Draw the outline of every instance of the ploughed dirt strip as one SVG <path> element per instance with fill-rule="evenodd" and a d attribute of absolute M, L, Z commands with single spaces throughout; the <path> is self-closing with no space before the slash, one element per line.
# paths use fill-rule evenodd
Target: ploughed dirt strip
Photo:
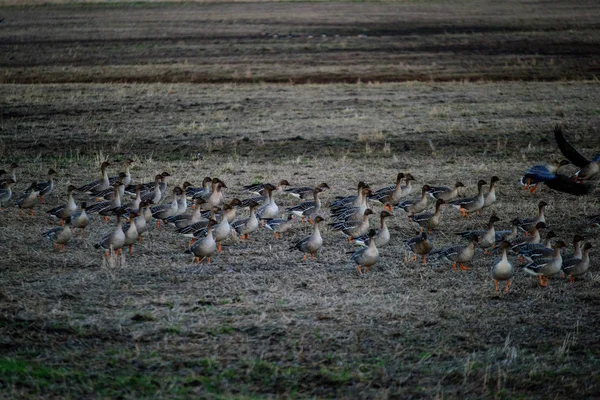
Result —
<path fill-rule="evenodd" d="M 0 28 L 0 81 L 20 83 L 81 82 L 265 82 L 323 83 L 330 82 L 481 79 L 490 80 L 551 80 L 592 78 L 598 74 L 600 67 L 595 55 L 600 39 L 600 5 L 592 2 L 565 4 L 559 1 L 539 3 L 478 3 L 476 14 L 465 3 L 358 4 L 354 3 L 316 4 L 294 3 L 204 4 L 158 4 L 141 6 L 135 4 L 35 7 L 8 7 L 0 10 L 4 18 Z"/>

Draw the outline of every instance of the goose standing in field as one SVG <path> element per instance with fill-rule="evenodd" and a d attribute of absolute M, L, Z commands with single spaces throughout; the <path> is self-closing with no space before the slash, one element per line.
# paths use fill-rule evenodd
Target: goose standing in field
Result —
<path fill-rule="evenodd" d="M 13 183 L 17 183 L 16 170 L 21 167 L 16 163 L 12 163 L 10 166 L 8 175 L 10 176 L 0 179 L 0 188 L 10 180 L 14 181 L 13 182 Z M 6 171 L 2 170 L 2 172 L 6 173 Z"/>
<path fill-rule="evenodd" d="M 487 225 L 487 229 L 481 230 L 476 230 L 466 231 L 455 233 L 467 239 L 474 235 L 478 237 L 479 239 L 478 243 L 480 248 L 482 248 L 486 254 L 490 255 L 487 249 L 495 245 L 496 239 L 495 223 L 501 221 L 494 213 L 490 218 Z"/>
<path fill-rule="evenodd" d="M 307 253 L 310 254 L 312 259 L 314 259 L 314 255 L 322 248 L 323 242 L 320 232 L 319 227 L 319 223 L 325 220 L 320 216 L 316 216 L 313 222 L 314 230 L 312 235 L 303 238 L 292 245 L 289 249 L 292 250 L 297 249 L 304 253 L 304 262 L 307 258 Z"/>
<path fill-rule="evenodd" d="M 591 160 L 584 156 L 571 145 L 564 137 L 561 126 L 556 125 L 554 131 L 557 144 L 564 156 L 573 164 L 581 169 L 575 173 L 576 181 L 581 182 L 593 179 L 600 175 L 600 154 L 595 155 Z"/>
<path fill-rule="evenodd" d="M 155 175 L 154 184 L 151 188 L 146 187 L 142 184 L 137 185 L 135 191 L 136 189 L 136 198 L 137 196 L 137 191 L 140 190 L 140 196 L 141 200 L 152 204 L 156 204 L 160 202 L 163 195 L 160 189 L 159 183 L 162 178 L 161 174 Z"/>
<path fill-rule="evenodd" d="M 267 196 L 267 200 L 257 211 L 257 217 L 262 220 L 276 218 L 279 213 L 279 208 L 274 199 L 273 195 L 273 191 L 276 190 L 276 187 L 270 184 L 266 184 L 262 187 L 261 192 Z"/>
<path fill-rule="evenodd" d="M 291 185 L 287 180 L 283 179 L 277 185 L 273 185 L 269 183 L 262 183 L 243 186 L 243 189 L 248 192 L 256 194 L 258 196 L 266 196 L 265 187 L 268 185 L 273 187 L 272 191 L 275 191 L 280 193 L 283 192 L 285 187 Z"/>
<path fill-rule="evenodd" d="M 394 208 L 402 209 L 407 213 L 409 218 L 414 215 L 423 211 L 427 208 L 428 202 L 428 193 L 427 193 L 430 188 L 427 184 L 422 187 L 421 193 L 421 197 L 417 199 L 411 199 L 403 201 L 394 205 Z"/>
<path fill-rule="evenodd" d="M 362 220 L 354 220 L 340 221 L 334 222 L 329 224 L 331 231 L 341 231 L 348 237 L 348 241 L 352 241 L 356 237 L 358 237 L 368 232 L 369 230 L 369 216 L 375 213 L 370 209 L 366 209 L 363 214 Z"/>
<path fill-rule="evenodd" d="M 113 199 L 111 200 L 101 201 L 88 206 L 87 211 L 88 214 L 99 213 L 104 216 L 104 221 L 108 220 L 108 217 L 121 208 L 121 199 L 119 191 L 119 187 L 123 184 L 117 181 L 113 185 Z"/>
<path fill-rule="evenodd" d="M 384 210 L 380 214 L 380 229 L 376 230 L 376 234 L 374 238 L 376 246 L 379 248 L 384 246 L 388 244 L 390 240 L 390 234 L 386 223 L 386 219 L 394 215 L 391 212 Z M 369 237 L 367 233 L 366 235 L 362 235 L 353 239 L 354 243 L 363 246 L 368 246 Z"/>
<path fill-rule="evenodd" d="M 256 231 L 259 225 L 258 220 L 256 216 L 256 210 L 258 206 L 258 203 L 254 202 L 250 204 L 250 217 L 243 219 L 237 220 L 231 223 L 231 228 L 235 229 L 239 236 L 241 240 L 249 240 L 249 233 Z"/>
<path fill-rule="evenodd" d="M 553 252 L 552 243 L 552 239 L 558 236 L 552 231 L 548 231 L 544 243 L 523 243 L 518 245 L 513 248 L 519 255 L 519 260 L 527 259 L 531 260 L 539 258 L 546 258 L 551 256 Z"/>
<path fill-rule="evenodd" d="M 129 158 L 127 158 L 124 162 L 125 166 L 125 170 L 117 176 L 109 177 L 109 183 L 112 184 L 118 180 L 116 179 L 121 179 L 121 181 L 124 185 L 123 189 L 125 190 L 131 182 L 131 178 L 130 167 L 134 162 L 134 160 Z"/>
<path fill-rule="evenodd" d="M 406 184 L 401 186 L 402 192 L 402 197 L 406 197 L 412 193 L 412 181 L 416 181 L 416 179 L 412 174 L 408 173 L 405 176 L 405 180 Z"/>
<path fill-rule="evenodd" d="M 284 193 L 296 198 L 300 199 L 304 199 L 311 195 L 312 195 L 314 187 L 309 187 L 307 186 L 305 187 L 288 188 L 284 189 Z M 317 186 L 323 191 L 330 188 L 328 184 L 324 182 Z"/>
<path fill-rule="evenodd" d="M 107 259 L 110 257 L 111 253 L 114 253 L 116 257 L 121 250 L 122 252 L 122 247 L 124 246 L 126 238 L 125 234 L 122 228 L 122 218 L 121 214 L 117 214 L 117 222 L 114 230 L 109 233 L 104 235 L 100 241 L 93 246 L 96 248 L 101 248 L 106 250 L 105 255 Z"/>
<path fill-rule="evenodd" d="M 517 238 L 519 229 L 520 219 L 516 218 L 511 221 L 511 229 L 507 230 L 495 231 L 496 240 L 497 245 L 503 241 L 511 241 Z"/>
<path fill-rule="evenodd" d="M 321 201 L 319 195 L 323 190 L 316 186 L 313 190 L 313 201 L 306 201 L 294 206 L 287 208 L 287 212 L 295 215 L 301 218 L 303 223 L 305 218 L 308 218 L 309 222 L 312 222 L 313 218 L 317 215 L 321 208 Z"/>
<path fill-rule="evenodd" d="M 222 252 L 222 241 L 226 240 L 230 236 L 231 230 L 231 221 L 228 216 L 228 213 L 235 207 L 230 204 L 224 204 L 221 214 L 221 220 L 218 224 L 214 225 L 213 235 L 217 244 L 217 252 Z"/>
<path fill-rule="evenodd" d="M 186 195 L 188 199 L 192 201 L 192 208 L 195 208 L 199 199 L 203 199 L 206 200 L 210 194 L 211 188 L 212 178 L 206 176 L 202 181 L 201 187 L 188 187 L 186 190 Z"/>
<path fill-rule="evenodd" d="M 109 177 L 106 169 L 110 166 L 110 163 L 106 161 L 101 164 L 100 170 L 101 168 L 101 179 L 85 184 L 78 188 L 77 191 L 89 194 L 93 194 L 99 191 L 107 189 L 111 186 L 109 181 Z"/>
<path fill-rule="evenodd" d="M 482 207 L 482 208 L 486 208 L 491 206 L 496 200 L 496 194 L 495 187 L 496 183 L 500 180 L 497 176 L 493 176 L 490 181 L 490 185 L 489 190 L 484 196 L 484 203 Z"/>
<path fill-rule="evenodd" d="M 563 272 L 568 276 L 570 281 L 574 282 L 575 277 L 580 276 L 584 274 L 589 270 L 590 263 L 589 250 L 593 247 L 591 243 L 587 242 L 583 247 L 582 257 L 580 259 L 576 258 L 572 258 L 567 261 L 564 261 L 562 267 Z"/>
<path fill-rule="evenodd" d="M 202 259 L 206 258 L 208 263 L 212 262 L 211 261 L 210 257 L 217 252 L 217 243 L 213 235 L 213 227 L 217 224 L 215 220 L 211 219 L 207 226 L 207 231 L 206 236 L 198 240 L 191 246 L 185 252 L 194 254 L 196 263 L 200 263 Z"/>
<path fill-rule="evenodd" d="M 274 236 L 279 239 L 281 238 L 281 234 L 291 230 L 294 219 L 294 215 L 290 214 L 287 218 L 279 218 L 266 220 L 265 227 L 273 231 Z"/>
<path fill-rule="evenodd" d="M 45 205 L 45 196 L 46 196 L 52 193 L 54 188 L 54 177 L 57 173 L 58 172 L 53 169 L 49 169 L 49 170 L 47 174 L 48 178 L 48 182 L 42 182 L 37 184 L 37 188 L 39 191 L 39 195 L 41 199 L 41 203 Z"/>
<path fill-rule="evenodd" d="M 458 197 L 459 195 L 460 188 L 464 188 L 464 184 L 458 180 L 453 187 L 441 186 L 430 186 L 428 193 L 432 198 L 437 199 L 441 199 L 447 202 L 454 199 Z"/>
<path fill-rule="evenodd" d="M 347 221 L 358 220 L 362 219 L 364 212 L 367 208 L 367 200 L 368 196 L 373 192 L 367 187 L 363 187 L 357 201 L 360 201 L 358 206 L 351 205 L 335 207 L 336 208 L 330 208 L 330 214 L 332 219 L 338 221 Z"/>
<path fill-rule="evenodd" d="M 477 184 L 478 190 L 478 194 L 473 197 L 463 198 L 454 200 L 447 203 L 457 208 L 461 212 L 463 217 L 470 217 L 469 213 L 479 212 L 483 207 L 485 200 L 483 192 L 483 186 L 488 183 L 484 180 L 479 180 Z"/>
<path fill-rule="evenodd" d="M 148 231 L 148 226 L 146 216 L 143 214 L 147 212 L 151 217 L 151 213 L 149 212 L 150 204 L 141 201 L 139 208 L 139 212 L 134 212 L 136 217 L 133 217 L 133 222 L 135 225 L 138 236 L 137 240 L 140 241 L 142 240 L 142 235 Z"/>
<path fill-rule="evenodd" d="M 391 207 L 387 208 L 390 204 L 397 204 L 404 195 L 401 184 L 405 177 L 404 173 L 401 172 L 397 174 L 396 181 L 395 185 L 393 185 L 382 188 L 379 189 L 369 196 L 369 200 L 378 201 L 385 206 L 383 208 L 388 210 L 386 211 L 391 211 Z"/>
<path fill-rule="evenodd" d="M 110 187 L 104 190 L 101 190 L 94 193 L 94 197 L 95 197 L 99 200 L 103 199 L 106 200 L 114 200 L 114 193 L 113 189 L 114 187 L 114 183 L 118 182 L 122 184 L 118 186 L 119 196 L 123 199 L 125 193 L 123 179 L 125 179 L 125 173 L 121 172 L 117 178 L 112 182 Z"/>
<path fill-rule="evenodd" d="M 225 183 L 218 178 L 214 178 L 212 185 L 213 190 L 209 196 L 206 200 L 208 204 L 212 207 L 218 207 L 220 208 L 223 203 L 224 199 L 224 195 L 222 189 L 227 187 Z M 215 185 L 215 179 L 218 180 Z"/>
<path fill-rule="evenodd" d="M 123 225 L 123 230 L 125 234 L 125 241 L 123 247 L 128 246 L 129 250 L 129 254 L 133 254 L 133 245 L 139 240 L 140 234 L 137 229 L 137 226 L 134 220 L 138 215 L 135 211 L 130 214 L 130 222 Z"/>
<path fill-rule="evenodd" d="M 72 232 L 68 224 L 65 226 L 57 227 L 43 233 L 42 235 L 46 238 L 52 240 L 54 243 L 55 250 L 58 250 L 60 246 L 64 252 L 65 248 L 65 245 L 69 242 L 72 237 Z"/>
<path fill-rule="evenodd" d="M 215 240 L 217 244 L 217 252 L 222 252 L 222 241 L 226 240 L 230 236 L 231 230 L 231 223 L 235 217 L 235 205 L 232 201 L 231 203 L 223 205 L 220 215 L 222 216 L 220 222 L 213 226 L 213 235 Z M 197 238 L 201 238 L 206 236 L 208 232 L 206 227 L 194 232 L 192 242 Z M 210 219 L 214 219 L 212 216 Z"/>
<path fill-rule="evenodd" d="M 20 209 L 20 213 L 23 214 L 23 210 L 29 209 L 32 216 L 35 215 L 34 208 L 38 201 L 39 195 L 39 191 L 37 188 L 37 182 L 32 182 L 27 191 L 15 200 L 17 205 Z"/>
<path fill-rule="evenodd" d="M 548 277 L 552 276 L 560 272 L 562 267 L 562 262 L 561 249 L 568 246 L 565 242 L 559 239 L 553 246 L 553 257 L 536 259 L 527 264 L 523 267 L 523 271 L 532 276 L 538 276 L 540 285 L 544 287 L 548 286 Z"/>
<path fill-rule="evenodd" d="M 343 197 L 341 196 L 336 196 L 336 199 L 329 205 L 330 209 L 335 210 L 340 208 L 353 207 L 358 207 L 362 202 L 361 196 L 364 188 L 369 188 L 369 185 L 362 181 L 359 181 L 357 187 L 357 195 L 352 195 Z"/>
<path fill-rule="evenodd" d="M 188 205 L 187 201 L 187 197 L 185 194 L 186 188 L 190 186 L 191 184 L 187 181 L 182 184 L 181 191 L 178 197 L 177 204 L 177 210 L 175 214 L 176 215 L 184 215 L 187 210 Z"/>
<path fill-rule="evenodd" d="M 519 220 L 519 228 L 528 233 L 532 233 L 537 223 L 542 222 L 546 223 L 545 209 L 549 204 L 544 201 L 540 201 L 538 204 L 538 213 L 536 217 L 526 218 Z"/>
<path fill-rule="evenodd" d="M 429 254 L 433 248 L 433 244 L 425 232 L 421 232 L 421 234 L 415 237 L 405 240 L 404 242 L 408 247 L 415 255 L 413 261 L 416 261 L 418 255 L 422 255 L 423 264 L 427 264 L 427 254 Z"/>
<path fill-rule="evenodd" d="M 48 211 L 47 212 L 49 215 L 60 220 L 61 225 L 64 225 L 64 221 L 74 213 L 77 209 L 77 205 L 73 197 L 73 192 L 78 189 L 73 185 L 69 185 L 67 189 L 67 203 L 63 204 Z"/>
<path fill-rule="evenodd" d="M 421 231 L 427 228 L 427 233 L 430 234 L 432 229 L 436 228 L 439 224 L 441 220 L 441 215 L 442 208 L 445 203 L 444 199 L 437 199 L 435 206 L 435 213 L 428 212 L 417 214 L 418 215 L 409 216 L 409 221 L 416 223 L 421 227 Z"/>
<path fill-rule="evenodd" d="M 501 259 L 498 261 L 492 264 L 491 271 L 491 275 L 494 281 L 496 291 L 499 291 L 499 281 L 506 281 L 505 289 L 505 293 L 508 293 L 510 285 L 510 280 L 514 274 L 514 268 L 512 263 L 508 260 L 507 251 L 511 244 L 507 241 L 503 241 L 500 245 L 501 255 Z"/>
<path fill-rule="evenodd" d="M 178 203 L 179 197 L 184 194 L 180 187 L 175 187 L 173 190 L 173 200 L 171 203 L 155 205 L 150 208 L 152 213 L 152 217 L 157 220 L 157 226 L 160 230 L 161 225 L 161 221 L 166 220 L 167 218 L 176 214 L 179 208 Z"/>
<path fill-rule="evenodd" d="M 189 226 L 197 223 L 203 220 L 202 214 L 203 210 L 199 206 L 207 201 L 199 197 L 198 201 L 197 206 L 191 214 L 180 214 L 171 216 L 165 219 L 165 223 L 174 226 L 178 230 L 183 229 Z M 187 197 L 185 196 L 179 196 L 182 197 Z"/>
<path fill-rule="evenodd" d="M 13 193 L 12 191 L 12 187 L 15 182 L 15 181 L 10 178 L 6 181 L 5 181 L 2 187 L 0 187 L 0 212 L 2 209 L 2 205 L 8 202 L 11 198 Z"/>
<path fill-rule="evenodd" d="M 431 256 L 436 256 L 443 259 L 452 264 L 454 270 L 457 271 L 457 263 L 461 270 L 468 270 L 466 263 L 470 262 L 473 258 L 475 253 L 475 246 L 479 239 L 476 234 L 471 234 L 469 237 L 469 241 L 467 245 L 460 244 L 444 248 L 434 252 L 430 252 Z"/>
<path fill-rule="evenodd" d="M 573 248 L 574 246 L 573 254 L 566 255 L 563 255 L 563 263 L 570 262 L 570 260 L 577 259 L 581 259 L 583 255 L 581 245 L 581 243 L 584 239 L 585 241 L 584 237 L 578 234 L 575 234 L 573 240 Z"/>
<path fill-rule="evenodd" d="M 512 250 L 518 252 L 518 247 L 529 244 L 533 244 L 540 243 L 541 237 L 539 230 L 547 227 L 544 222 L 538 222 L 535 226 L 533 232 L 526 236 L 522 236 L 510 241 Z"/>
<path fill-rule="evenodd" d="M 377 248 L 375 239 L 376 233 L 375 229 L 371 229 L 368 233 L 369 241 L 367 247 L 360 249 L 356 251 L 351 255 L 351 259 L 357 264 L 357 268 L 359 275 L 363 274 L 361 266 L 365 268 L 365 273 L 369 273 L 370 269 L 378 260 L 379 256 L 379 252 Z"/>
<path fill-rule="evenodd" d="M 77 228 L 81 229 L 81 236 L 84 237 L 85 235 L 85 228 L 89 225 L 90 219 L 86 211 L 87 207 L 87 203 L 83 202 L 80 207 L 80 211 L 76 211 L 69 217 L 65 221 L 65 223 L 70 224 L 74 227 L 72 228 Z"/>

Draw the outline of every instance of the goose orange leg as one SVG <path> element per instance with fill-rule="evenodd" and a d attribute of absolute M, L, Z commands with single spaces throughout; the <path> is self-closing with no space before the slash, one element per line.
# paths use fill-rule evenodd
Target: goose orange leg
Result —
<path fill-rule="evenodd" d="M 509 291 L 510 284 L 510 280 L 507 280 L 506 282 L 505 289 L 505 293 L 508 293 Z"/>
<path fill-rule="evenodd" d="M 499 284 L 498 280 L 494 279 L 495 289 L 498 293 L 499 289 Z"/>
<path fill-rule="evenodd" d="M 530 194 L 532 194 L 536 192 L 538 186 L 537 185 L 537 184 L 533 186 L 530 190 Z"/>
<path fill-rule="evenodd" d="M 358 274 L 360 275 L 364 274 L 363 273 L 360 265 L 357 266 Z"/>

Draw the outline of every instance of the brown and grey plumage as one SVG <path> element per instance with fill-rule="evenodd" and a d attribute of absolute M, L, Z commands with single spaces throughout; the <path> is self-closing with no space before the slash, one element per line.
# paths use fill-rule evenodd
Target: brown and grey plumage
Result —
<path fill-rule="evenodd" d="M 441 199 L 445 201 L 449 201 L 454 199 L 459 196 L 460 187 L 461 188 L 465 187 L 463 183 L 458 180 L 453 187 L 441 186 L 430 186 L 428 193 L 432 198 L 437 199 Z"/>
<path fill-rule="evenodd" d="M 292 245 L 289 249 L 292 250 L 297 249 L 304 253 L 304 260 L 308 259 L 307 258 L 306 253 L 310 254 L 312 259 L 314 259 L 314 255 L 322 248 L 323 242 L 320 232 L 319 227 L 319 223 L 325 220 L 320 216 L 315 217 L 313 222 L 314 228 L 313 234 L 309 236 L 303 238 Z"/>
<path fill-rule="evenodd" d="M 404 242 L 411 251 L 415 253 L 414 260 L 416 261 L 418 255 L 422 255 L 423 263 L 426 264 L 427 260 L 427 254 L 429 254 L 433 248 L 433 244 L 425 232 L 421 232 L 421 234 L 415 237 L 405 240 Z"/>
<path fill-rule="evenodd" d="M 544 287 L 548 285 L 548 277 L 552 276 L 560 272 L 562 267 L 562 262 L 561 249 L 568 246 L 565 242 L 559 239 L 553 246 L 553 252 L 552 257 L 535 259 L 523 267 L 523 271 L 530 275 L 539 277 L 540 285 Z"/>
<path fill-rule="evenodd" d="M 496 291 L 499 291 L 499 281 L 506 281 L 505 292 L 508 293 L 510 284 L 510 280 L 514 274 L 514 267 L 512 263 L 508 260 L 507 251 L 511 244 L 507 241 L 503 241 L 500 245 L 501 255 L 501 259 L 496 261 L 492 264 L 491 271 L 491 275 L 494 281 Z"/>
<path fill-rule="evenodd" d="M 67 194 L 68 198 L 66 203 L 47 211 L 47 214 L 51 215 L 51 216 L 60 220 L 62 225 L 66 219 L 72 215 L 77 209 L 77 205 L 73 197 L 73 193 L 77 188 L 73 185 L 69 185 L 67 189 Z"/>
<path fill-rule="evenodd" d="M 314 187 L 310 187 L 306 186 L 307 187 L 302 187 L 288 188 L 284 189 L 284 193 L 297 198 L 302 199 L 307 198 L 312 195 Z M 328 184 L 324 182 L 317 186 L 324 191 L 330 188 Z"/>
<path fill-rule="evenodd" d="M 380 214 L 380 229 L 376 230 L 376 234 L 374 238 L 376 246 L 379 248 L 384 246 L 388 244 L 390 240 L 390 233 L 386 223 L 386 219 L 394 215 L 391 212 L 384 210 Z M 366 234 L 353 238 L 353 242 L 362 246 L 367 246 L 369 238 L 368 234 Z"/>
<path fill-rule="evenodd" d="M 31 214 L 34 215 L 34 208 L 38 201 L 39 195 L 39 191 L 37 188 L 37 182 L 32 182 L 27 191 L 15 200 L 17 205 L 20 209 L 22 214 L 24 209 L 29 209 Z"/>
<path fill-rule="evenodd" d="M 217 244 L 213 235 L 213 227 L 218 223 L 212 218 L 207 225 L 207 232 L 206 236 L 198 240 L 190 247 L 185 252 L 194 254 L 196 263 L 200 263 L 202 259 L 206 258 L 208 263 L 212 262 L 211 261 L 210 257 L 217 252 Z"/>
<path fill-rule="evenodd" d="M 16 182 L 10 178 L 6 181 L 5 181 L 2 187 L 0 187 L 0 210 L 2 210 L 2 205 L 9 201 L 11 198 L 13 194 L 12 190 L 12 186 Z"/>
<path fill-rule="evenodd" d="M 106 161 L 102 163 L 100 168 L 102 177 L 99 179 L 88 183 L 83 185 L 77 189 L 77 191 L 92 194 L 102 190 L 109 189 L 110 185 L 107 169 L 110 165 L 110 163 Z"/>
<path fill-rule="evenodd" d="M 431 256 L 436 256 L 445 260 L 453 264 L 453 269 L 456 270 L 458 264 L 461 270 L 468 270 L 466 263 L 470 262 L 473 258 L 475 253 L 475 246 L 479 239 L 476 234 L 470 234 L 468 244 L 459 244 L 444 248 L 434 252 L 430 252 Z"/>
<path fill-rule="evenodd" d="M 441 199 L 437 199 L 434 212 L 426 212 L 418 214 L 411 216 L 409 216 L 409 220 L 416 223 L 421 226 L 421 229 L 427 229 L 428 234 L 429 233 L 438 226 L 441 220 L 442 211 L 442 207 L 445 203 L 445 200 Z"/>
<path fill-rule="evenodd" d="M 447 202 L 451 205 L 460 210 L 463 216 L 468 217 L 470 213 L 479 212 L 483 208 L 485 200 L 483 190 L 483 186 L 488 183 L 484 180 L 479 180 L 477 184 L 478 190 L 478 194 L 473 197 L 462 198 Z"/>
<path fill-rule="evenodd" d="M 63 251 L 65 250 L 65 245 L 69 242 L 72 237 L 72 232 L 68 224 L 65 226 L 57 227 L 43 233 L 42 235 L 46 238 L 53 241 L 55 249 L 58 250 L 61 246 Z"/>
<path fill-rule="evenodd" d="M 379 256 L 379 252 L 377 248 L 375 239 L 376 233 L 375 229 L 371 229 L 368 233 L 369 239 L 369 243 L 367 247 L 360 249 L 356 251 L 351 255 L 351 259 L 357 264 L 358 273 L 362 275 L 362 270 L 361 266 L 365 268 L 365 273 L 369 272 L 371 267 L 378 261 Z"/>
<path fill-rule="evenodd" d="M 584 274 L 588 271 L 590 266 L 590 261 L 589 252 L 592 247 L 592 243 L 588 242 L 583 246 L 583 250 L 581 258 L 572 258 L 568 260 L 563 260 L 562 270 L 568 276 L 570 281 L 573 282 L 575 277 L 580 276 Z"/>

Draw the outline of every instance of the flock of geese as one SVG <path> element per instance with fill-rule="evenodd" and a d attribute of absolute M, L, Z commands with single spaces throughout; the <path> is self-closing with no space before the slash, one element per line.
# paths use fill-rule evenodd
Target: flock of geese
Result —
<path fill-rule="evenodd" d="M 61 225 L 42 234 L 53 242 L 56 249 L 64 249 L 78 228 L 83 238 L 92 214 L 98 214 L 105 219 L 116 218 L 116 225 L 96 243 L 95 247 L 103 249 L 107 258 L 116 257 L 127 247 L 130 252 L 155 220 L 159 229 L 165 225 L 171 226 L 178 234 L 190 239 L 186 252 L 193 254 L 195 262 L 206 261 L 222 250 L 221 243 L 236 234 L 243 240 L 249 240 L 249 235 L 263 227 L 270 230 L 277 239 L 294 228 L 296 218 L 313 224 L 313 233 L 290 245 L 290 250 L 298 250 L 313 259 L 323 246 L 320 224 L 327 222 L 330 231 L 340 231 L 351 242 L 361 246 L 349 256 L 356 264 L 358 274 L 368 273 L 379 259 L 380 250 L 390 242 L 390 233 L 385 220 L 402 211 L 421 232 L 414 237 L 404 240 L 407 249 L 427 263 L 427 257 L 434 257 L 464 271 L 479 247 L 487 254 L 498 250 L 500 257 L 491 263 L 491 273 L 497 292 L 503 280 L 506 293 L 516 270 L 508 255 L 514 253 L 523 264 L 522 270 L 539 278 L 540 285 L 547 286 L 549 277 L 563 272 L 571 281 L 589 271 L 592 244 L 579 235 L 573 237 L 574 252 L 565 256 L 562 251 L 568 244 L 563 240 L 552 241 L 558 235 L 548 230 L 543 241 L 540 230 L 547 228 L 544 210 L 548 204 L 540 200 L 537 215 L 523 219 L 516 218 L 511 221 L 511 229 L 499 231 L 494 226 L 500 219 L 492 213 L 486 228 L 456 233 L 466 242 L 435 250 L 430 235 L 441 223 L 443 206 L 455 207 L 466 218 L 495 204 L 497 176 L 477 182 L 477 195 L 465 197 L 465 185 L 458 181 L 452 186 L 422 185 L 419 196 L 412 198 L 414 177 L 411 173 L 397 173 L 395 184 L 375 190 L 364 182 L 358 182 L 356 194 L 337 198 L 329 203 L 327 220 L 319 194 L 331 189 L 327 183 L 304 187 L 292 187 L 286 179 L 275 184 L 263 183 L 244 186 L 244 191 L 255 195 L 244 199 L 225 200 L 226 183 L 218 178 L 204 177 L 201 186 L 195 187 L 187 181 L 171 190 L 167 189 L 168 172 L 157 174 L 152 182 L 133 183 L 130 171 L 133 159 L 125 159 L 124 171 L 115 176 L 109 176 L 109 161 L 100 166 L 101 178 L 80 186 L 68 185 L 66 203 L 45 211 Z M 533 194 L 541 183 L 552 189 L 579 196 L 591 193 L 593 186 L 588 182 L 600 175 L 600 154 L 590 160 L 577 151 L 564 137 L 558 126 L 554 135 L 560 149 L 569 160 L 533 166 L 521 177 L 521 184 Z M 53 192 L 55 170 L 49 169 L 47 182 L 32 182 L 20 196 L 13 195 L 12 188 L 17 181 L 17 164 L 13 162 L 8 171 L 0 170 L 0 208 L 12 199 L 22 212 L 29 211 L 33 216 L 37 205 Z M 283 194 L 295 197 L 300 201 L 283 212 L 274 196 Z M 378 229 L 371 229 L 370 218 L 375 214 L 369 202 L 382 205 Z M 573 177 L 560 174 L 559 169 L 570 162 L 581 168 Z M 92 197 L 77 205 L 74 193 L 84 193 Z M 249 217 L 237 219 L 237 210 L 249 207 Z M 600 225 L 600 214 L 588 217 L 593 224 Z M 431 197 L 435 200 L 433 211 L 428 211 Z M 173 196 L 166 202 L 161 202 L 170 192 Z"/>

